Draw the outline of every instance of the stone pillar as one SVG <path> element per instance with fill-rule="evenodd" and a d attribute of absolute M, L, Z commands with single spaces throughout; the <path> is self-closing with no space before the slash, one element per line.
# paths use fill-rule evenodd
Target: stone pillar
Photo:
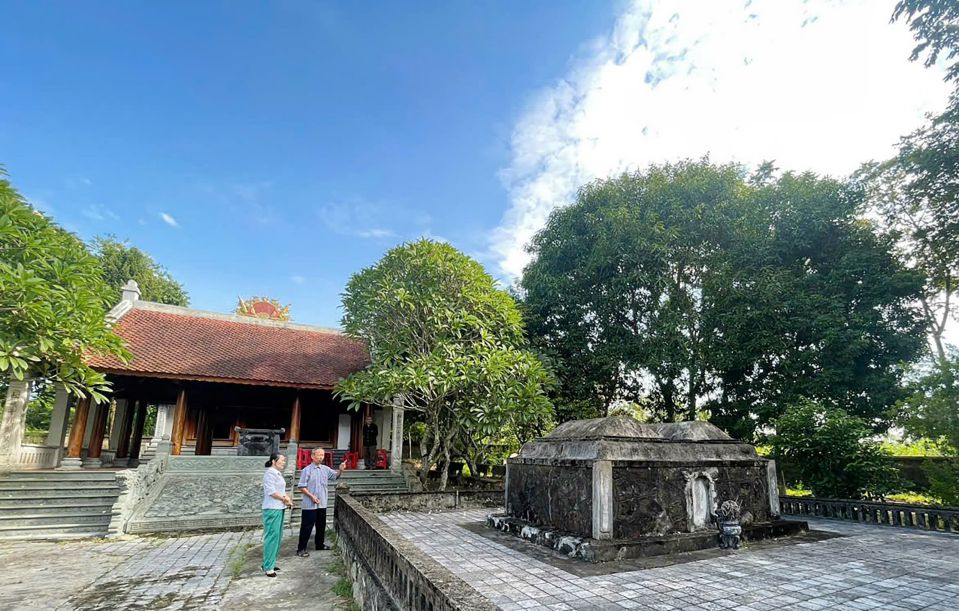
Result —
<path fill-rule="evenodd" d="M 781 517 L 780 499 L 778 487 L 777 470 L 775 460 L 767 460 L 767 486 L 769 490 L 769 494 L 770 514 L 773 519 Z"/>
<path fill-rule="evenodd" d="M 29 403 L 30 391 L 30 379 L 16 380 L 11 378 L 8 382 L 8 386 L 0 428 L 0 467 L 13 467 L 18 464 L 22 440 L 25 424 L 26 410 Z"/>
<path fill-rule="evenodd" d="M 81 454 L 82 446 L 89 416 L 90 400 L 88 397 L 80 399 L 76 406 L 74 418 L 70 430 L 69 442 L 66 455 L 61 464 L 61 468 L 68 469 L 79 469 L 81 466 Z"/>
<path fill-rule="evenodd" d="M 70 410 L 70 397 L 66 388 L 63 384 L 59 382 L 55 384 L 55 396 L 53 410 L 47 437 L 45 444 L 58 448 L 56 464 L 59 465 L 64 453 L 63 450 L 66 432 L 68 427 Z"/>
<path fill-rule="evenodd" d="M 157 406 L 157 417 L 153 440 L 155 445 L 157 455 L 168 455 L 171 453 L 172 445 L 171 441 L 172 437 L 173 415 L 174 405 L 166 404 Z"/>
<path fill-rule="evenodd" d="M 612 462 L 608 460 L 598 460 L 593 462 L 592 493 L 592 534 L 594 539 L 613 539 L 613 514 L 614 508 L 612 490 Z"/>
<path fill-rule="evenodd" d="M 393 401 L 391 431 L 391 441 L 390 470 L 396 473 L 401 473 L 402 469 L 403 442 L 404 420 L 404 413 L 405 409 L 401 398 Z"/>
<path fill-rule="evenodd" d="M 107 413 L 109 409 L 109 403 L 104 403 L 95 405 L 96 412 L 94 416 L 90 439 L 88 446 L 87 456 L 83 461 L 83 468 L 98 468 L 102 466 L 101 455 L 106 423 Z"/>
<path fill-rule="evenodd" d="M 187 406 L 187 396 L 186 389 L 181 387 L 179 391 L 177 401 L 173 415 L 173 423 L 171 444 L 171 455 L 180 455 L 184 440 L 188 407 Z"/>

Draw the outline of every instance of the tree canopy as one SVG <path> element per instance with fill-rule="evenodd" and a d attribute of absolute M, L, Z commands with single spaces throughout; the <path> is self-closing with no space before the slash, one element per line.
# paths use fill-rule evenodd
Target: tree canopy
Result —
<path fill-rule="evenodd" d="M 0 175 L 0 315 L 0 370 L 17 381 L 29 377 L 43 377 L 63 382 L 71 392 L 83 396 L 90 394 L 96 400 L 104 400 L 103 392 L 108 388 L 105 378 L 85 365 L 82 358 L 85 351 L 92 350 L 124 355 L 121 340 L 111 332 L 104 318 L 110 303 L 97 260 L 77 237 L 59 227 L 29 205 L 12 186 L 4 175 Z"/>
<path fill-rule="evenodd" d="M 558 401 L 561 417 L 580 417 L 584 406 L 603 414 L 615 401 L 630 400 L 652 407 L 653 416 L 665 420 L 705 416 L 736 435 L 747 437 L 801 397 L 818 399 L 875 423 L 900 395 L 901 362 L 913 359 L 922 346 L 922 321 L 913 304 L 921 292 L 922 275 L 903 268 L 891 251 L 891 243 L 855 217 L 861 192 L 843 183 L 808 174 L 774 177 L 773 167 L 765 165 L 750 179 L 739 165 L 714 165 L 705 160 L 663 165 L 585 185 L 573 205 L 555 211 L 529 247 L 534 257 L 520 281 L 531 338 L 554 362 L 561 384 Z"/>
<path fill-rule="evenodd" d="M 378 263 L 357 273 L 350 279 L 343 297 L 345 332 L 368 343 L 372 362 L 368 369 L 353 374 L 339 384 L 336 391 L 356 407 L 361 403 L 389 406 L 398 398 L 406 408 L 420 412 L 426 425 L 420 476 L 425 483 L 430 467 L 440 463 L 440 488 L 444 487 L 452 449 L 462 438 L 485 439 L 510 435 L 518 444 L 547 427 L 552 410 L 546 392 L 552 378 L 538 358 L 525 348 L 523 320 L 511 295 L 499 289 L 481 265 L 449 245 L 424 239 L 392 248 Z"/>
<path fill-rule="evenodd" d="M 91 245 L 94 253 L 99 261 L 103 277 L 108 289 L 108 301 L 115 303 L 119 298 L 122 286 L 132 279 L 138 283 L 142 299 L 162 303 L 183 306 L 189 305 L 188 296 L 182 285 L 178 282 L 161 266 L 154 261 L 147 253 L 112 236 L 102 236 L 96 238 Z"/>

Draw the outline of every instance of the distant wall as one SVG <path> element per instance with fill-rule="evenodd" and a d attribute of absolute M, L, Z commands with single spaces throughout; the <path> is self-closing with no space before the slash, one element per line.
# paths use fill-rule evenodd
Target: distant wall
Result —
<path fill-rule="evenodd" d="M 901 478 L 911 490 L 918 492 L 929 491 L 929 481 L 923 469 L 923 463 L 928 462 L 947 462 L 955 459 L 948 457 L 895 456 L 890 458 L 898 470 Z M 799 470 L 787 459 L 777 459 L 780 476 L 786 485 L 791 487 L 798 483 L 798 476 Z"/>

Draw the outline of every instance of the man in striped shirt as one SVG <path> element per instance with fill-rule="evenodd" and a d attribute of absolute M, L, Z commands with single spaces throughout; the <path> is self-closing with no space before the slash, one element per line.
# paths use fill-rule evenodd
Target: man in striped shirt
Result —
<path fill-rule="evenodd" d="M 303 469 L 297 485 L 302 494 L 302 513 L 298 545 L 297 556 L 304 557 L 310 556 L 307 550 L 311 532 L 316 527 L 315 544 L 317 550 L 330 549 L 324 544 L 325 535 L 328 486 L 330 482 L 336 480 L 346 467 L 345 460 L 336 471 L 323 464 L 326 452 L 321 448 L 315 448 L 312 453 L 312 463 Z"/>

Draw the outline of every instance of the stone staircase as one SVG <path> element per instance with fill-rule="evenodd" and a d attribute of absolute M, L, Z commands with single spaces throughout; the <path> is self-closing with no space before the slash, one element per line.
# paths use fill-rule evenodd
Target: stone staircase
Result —
<path fill-rule="evenodd" d="M 112 515 L 112 510 L 120 491 L 117 485 L 115 472 L 107 470 L 85 471 L 29 471 L 0 474 L 0 540 L 17 539 L 63 539 L 107 536 Z"/>
<path fill-rule="evenodd" d="M 327 528 L 333 528 L 333 509 L 336 497 L 335 484 L 340 483 L 346 483 L 350 488 L 352 492 L 409 492 L 404 477 L 387 470 L 348 470 L 329 488 L 326 520 Z M 294 529 L 299 527 L 302 503 L 302 495 L 296 485 L 299 480 L 300 474 L 299 470 L 295 473 L 293 497 L 292 525 Z"/>

